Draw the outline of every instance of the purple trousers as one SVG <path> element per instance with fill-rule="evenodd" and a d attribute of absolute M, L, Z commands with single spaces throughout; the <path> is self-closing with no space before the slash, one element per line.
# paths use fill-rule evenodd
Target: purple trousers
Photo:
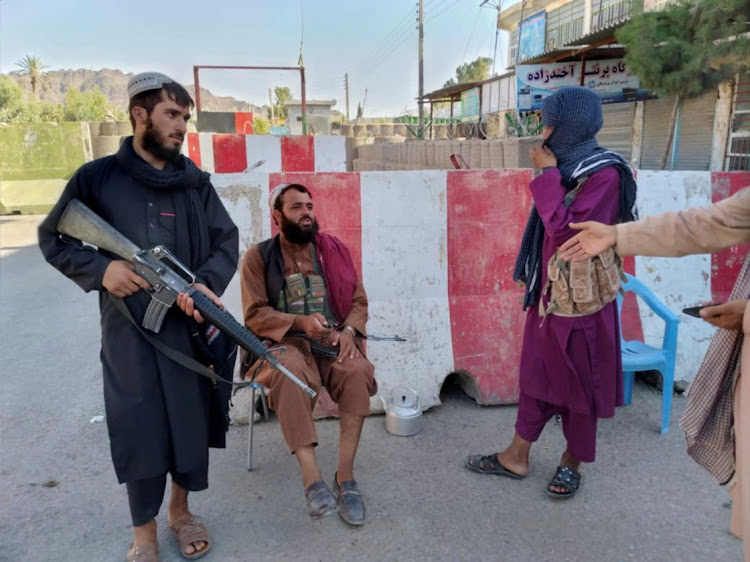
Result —
<path fill-rule="evenodd" d="M 533 442 L 537 441 L 547 422 L 556 414 L 561 414 L 563 432 L 567 442 L 567 452 L 581 462 L 594 462 L 596 449 L 597 418 L 593 415 L 571 412 L 565 407 L 532 398 L 522 393 L 519 398 L 516 426 L 516 433 L 526 441 Z"/>

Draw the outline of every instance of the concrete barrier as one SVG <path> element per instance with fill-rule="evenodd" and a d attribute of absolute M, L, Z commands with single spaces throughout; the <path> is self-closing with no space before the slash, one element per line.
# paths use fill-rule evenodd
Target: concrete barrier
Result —
<path fill-rule="evenodd" d="M 297 181 L 309 186 L 316 200 L 317 215 L 323 229 L 341 238 L 349 247 L 370 299 L 369 333 L 403 336 L 407 342 L 369 342 L 368 347 L 382 391 L 402 383 L 415 388 L 426 408 L 438 405 L 441 386 L 449 373 L 458 373 L 464 390 L 480 404 L 514 404 L 518 395 L 518 371 L 524 315 L 518 303 L 521 292 L 511 280 L 514 261 L 531 202 L 528 187 L 532 170 L 485 170 L 453 171 L 426 170 L 349 173 L 214 174 L 213 181 L 241 232 L 242 250 L 272 235 L 267 193 L 277 183 Z M 674 312 L 698 302 L 725 299 L 748 249 L 747 245 L 720 254 L 677 259 L 639 258 L 627 260 L 626 266 L 656 292 Z M 706 206 L 750 184 L 750 173 L 670 172 L 639 172 L 639 212 L 644 216 L 691 206 Z M 692 380 L 713 332 L 711 326 L 680 314 L 677 379 Z M 659 343 L 662 327 L 644 306 L 625 310 L 625 328 L 630 337 L 643 335 L 649 343 Z M 229 309 L 240 318 L 239 280 L 235 277 L 225 297 Z M 336 411 L 332 404 L 322 400 L 317 415 L 330 415 Z M 378 401 L 372 400 L 373 411 L 383 410 Z"/>
<path fill-rule="evenodd" d="M 680 316 L 676 379 L 692 380 L 700 365 L 713 333 L 711 325 L 681 313 L 682 308 L 710 301 L 719 302 L 727 299 L 748 251 L 750 244 L 744 244 L 713 255 L 703 254 L 676 259 L 670 258 L 635 257 L 635 274 L 660 297 L 672 311 Z M 750 187 L 750 172 L 669 172 L 640 170 L 637 174 L 638 186 L 638 204 L 640 215 L 645 216 L 697 206 L 703 207 L 727 197 L 743 187 Z M 644 338 L 660 344 L 663 333 L 663 324 L 659 318 L 642 309 L 641 316 Z"/>
<path fill-rule="evenodd" d="M 266 173 L 272 173 L 284 171 L 318 171 L 338 172 L 347 170 L 347 155 L 346 138 L 342 136 L 315 136 L 285 137 L 270 135 L 220 134 L 212 133 L 188 133 L 187 142 L 183 144 L 183 153 L 194 161 L 200 167 L 206 171 L 219 174 L 243 172 L 250 167 Z"/>

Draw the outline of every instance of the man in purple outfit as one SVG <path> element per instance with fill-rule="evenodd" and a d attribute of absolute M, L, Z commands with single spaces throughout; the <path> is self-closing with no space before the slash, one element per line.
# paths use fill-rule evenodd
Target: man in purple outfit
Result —
<path fill-rule="evenodd" d="M 622 376 L 618 314 L 614 300 L 593 314 L 573 317 L 539 314 L 540 305 L 546 309 L 549 295 L 541 292 L 547 281 L 546 265 L 561 244 L 576 234 L 567 224 L 584 220 L 594 220 L 608 224 L 634 220 L 636 188 L 632 172 L 621 156 L 598 146 L 595 136 L 602 126 L 601 102 L 597 94 L 583 87 L 564 87 L 544 100 L 542 118 L 544 126 L 543 144 L 530 150 L 531 161 L 541 172 L 530 184 L 534 205 L 523 238 L 513 278 L 525 283 L 524 308 L 527 312 L 520 368 L 520 393 L 514 439 L 506 449 L 495 454 L 470 456 L 465 460 L 468 468 L 479 473 L 504 475 L 516 479 L 524 479 L 529 470 L 529 451 L 548 421 L 556 414 L 560 415 L 567 444 L 555 473 L 546 490 L 549 496 L 559 499 L 570 499 L 580 486 L 580 463 L 595 461 L 597 419 L 614 417 L 615 407 L 622 404 Z M 565 197 L 585 178 L 583 186 L 571 202 Z"/>

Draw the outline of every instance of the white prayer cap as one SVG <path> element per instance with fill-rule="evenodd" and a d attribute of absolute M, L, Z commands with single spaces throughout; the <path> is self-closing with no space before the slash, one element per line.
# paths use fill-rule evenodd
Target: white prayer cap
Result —
<path fill-rule="evenodd" d="M 129 98 L 133 98 L 136 95 L 146 91 L 161 89 L 165 84 L 175 82 L 173 79 L 161 73 L 155 72 L 144 72 L 131 77 L 128 81 L 127 86 L 127 90 Z"/>
<path fill-rule="evenodd" d="M 271 192 L 269 196 L 269 208 L 273 212 L 275 203 L 277 199 L 282 192 L 292 184 L 283 183 L 276 186 Z"/>

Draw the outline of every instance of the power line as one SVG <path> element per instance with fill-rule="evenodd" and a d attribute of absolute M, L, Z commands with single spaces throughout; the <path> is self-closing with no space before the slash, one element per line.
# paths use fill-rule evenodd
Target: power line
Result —
<path fill-rule="evenodd" d="M 371 72 L 394 53 L 405 41 L 411 37 L 412 30 L 410 25 L 407 25 L 398 35 L 394 37 L 390 44 L 386 46 L 379 54 L 379 58 L 364 69 L 363 73 L 367 74 Z M 413 14 L 410 13 L 409 17 L 412 17 Z"/>
<path fill-rule="evenodd" d="M 365 59 L 375 58 L 375 56 L 380 50 L 382 45 L 396 39 L 396 37 L 402 34 L 404 30 L 409 29 L 411 20 L 413 13 L 410 9 L 407 14 L 403 17 L 395 27 L 390 30 L 383 39 L 379 41 L 377 46 L 368 53 L 365 57 Z"/>
<path fill-rule="evenodd" d="M 412 28 L 409 22 L 414 15 L 411 10 L 401 21 L 379 44 L 379 47 L 373 50 L 365 59 L 375 58 L 375 60 L 364 68 L 363 74 L 367 74 L 373 71 L 396 52 L 403 45 L 405 41 L 411 38 L 411 34 Z M 427 7 L 437 10 L 444 8 L 427 21 L 432 21 L 451 8 L 460 2 L 460 0 L 453 0 L 452 4 L 448 5 L 452 0 L 427 0 L 425 11 L 427 11 Z M 389 39 L 391 44 L 383 46 Z M 378 54 L 374 57 L 370 57 L 374 53 Z M 378 48 L 383 48 L 379 51 L 378 52 Z"/>
<path fill-rule="evenodd" d="M 493 18 L 491 22 L 492 26 L 491 27 L 488 58 L 493 58 L 492 53 L 492 40 L 496 30 L 497 30 L 497 19 Z M 484 47 L 485 40 L 482 42 L 476 53 L 474 59 L 478 58 L 480 50 Z M 485 38 L 486 41 L 486 35 Z"/>
<path fill-rule="evenodd" d="M 452 8 L 460 2 L 462 0 L 455 0 L 454 2 L 436 14 L 426 21 L 425 20 L 425 24 L 426 24 L 433 21 L 439 17 L 441 15 Z"/>
<path fill-rule="evenodd" d="M 466 55 L 469 46 L 473 37 L 478 21 L 479 17 L 481 14 L 481 8 L 477 8 L 477 14 L 475 18 L 473 26 L 463 54 L 462 56 L 462 60 L 466 60 Z"/>

